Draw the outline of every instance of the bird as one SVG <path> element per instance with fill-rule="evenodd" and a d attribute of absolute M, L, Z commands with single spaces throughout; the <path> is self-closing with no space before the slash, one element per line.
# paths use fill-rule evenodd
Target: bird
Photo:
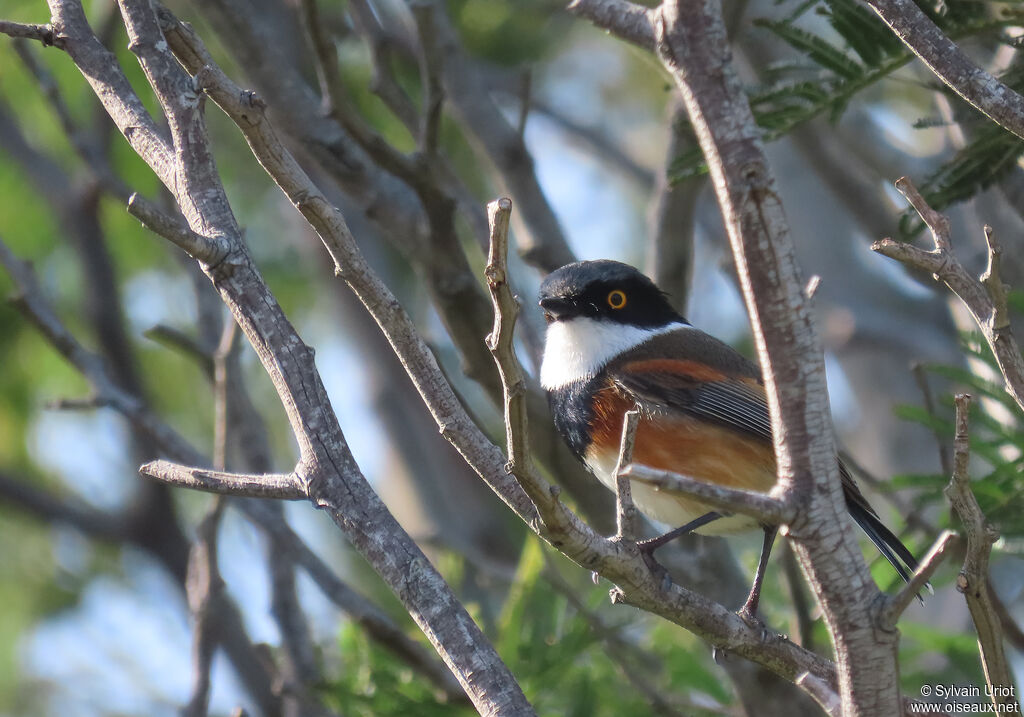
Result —
<path fill-rule="evenodd" d="M 776 484 L 777 475 L 769 410 L 760 368 L 727 344 L 688 323 L 654 282 L 629 264 L 608 260 L 569 263 L 545 276 L 539 290 L 539 303 L 547 324 L 539 381 L 547 394 L 556 429 L 574 453 L 603 485 L 614 491 L 624 415 L 629 410 L 640 409 L 632 461 L 726 487 L 766 493 Z M 631 495 L 636 508 L 647 517 L 676 528 L 661 536 L 637 543 L 652 568 L 656 566 L 652 551 L 683 533 L 726 535 L 761 528 L 765 536 L 751 591 L 738 613 L 756 622 L 760 591 L 778 526 L 762 525 L 749 516 L 722 512 L 681 494 L 662 491 L 638 481 L 631 481 Z M 908 548 L 884 525 L 857 486 L 846 465 L 837 457 L 846 507 L 850 515 L 904 581 L 909 581 L 919 564 Z"/>

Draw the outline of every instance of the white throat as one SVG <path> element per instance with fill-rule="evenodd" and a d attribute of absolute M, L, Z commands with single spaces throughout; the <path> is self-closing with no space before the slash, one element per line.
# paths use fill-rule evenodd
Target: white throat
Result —
<path fill-rule="evenodd" d="M 643 328 L 598 320 L 587 317 L 577 317 L 569 320 L 554 322 L 548 325 L 544 352 L 540 373 L 541 386 L 547 390 L 553 390 L 581 380 L 592 378 L 610 361 L 621 353 L 643 343 L 656 336 L 687 327 L 685 323 L 675 322 L 656 328 Z"/>

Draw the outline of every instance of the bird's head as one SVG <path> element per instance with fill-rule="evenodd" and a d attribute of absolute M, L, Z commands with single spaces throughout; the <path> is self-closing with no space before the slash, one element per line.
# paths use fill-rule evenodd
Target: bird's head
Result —
<path fill-rule="evenodd" d="M 549 274 L 540 285 L 539 303 L 549 324 L 582 318 L 646 329 L 664 326 L 682 319 L 669 303 L 665 294 L 648 278 L 632 266 L 616 261 L 601 260 L 578 262 L 566 265 Z"/>
<path fill-rule="evenodd" d="M 686 322 L 670 305 L 665 295 L 655 284 L 636 269 L 620 262 L 603 260 L 579 262 L 563 266 L 546 277 L 540 288 L 539 301 L 548 324 L 540 377 L 542 386 L 549 391 L 592 378 L 610 361 L 623 352 L 657 335 L 684 326 Z"/>

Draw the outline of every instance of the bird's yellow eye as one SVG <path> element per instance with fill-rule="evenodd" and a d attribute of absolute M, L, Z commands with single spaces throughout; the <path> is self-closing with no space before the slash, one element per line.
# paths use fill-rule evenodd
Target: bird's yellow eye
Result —
<path fill-rule="evenodd" d="M 622 291 L 617 289 L 611 291 L 608 295 L 606 300 L 610 307 L 617 310 L 625 307 L 627 303 L 627 299 L 626 294 Z"/>

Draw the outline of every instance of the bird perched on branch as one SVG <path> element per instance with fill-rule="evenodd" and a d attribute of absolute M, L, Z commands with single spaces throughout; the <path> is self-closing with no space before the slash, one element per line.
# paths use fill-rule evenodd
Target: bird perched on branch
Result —
<path fill-rule="evenodd" d="M 674 310 L 656 285 L 632 266 L 612 261 L 587 261 L 566 265 L 547 276 L 541 285 L 539 302 L 548 324 L 540 379 L 548 395 L 557 429 L 575 453 L 605 486 L 614 490 L 624 414 L 635 407 L 641 409 L 632 462 L 732 488 L 767 493 L 777 481 L 770 415 L 759 368 L 725 343 L 692 326 Z M 753 518 L 738 514 L 727 515 L 682 494 L 661 492 L 643 482 L 631 481 L 631 494 L 636 507 L 649 518 L 677 527 L 668 534 L 639 544 L 649 559 L 653 550 L 682 533 L 727 534 L 759 527 Z M 914 556 L 879 519 L 840 461 L 843 492 L 850 515 L 905 581 L 918 567 Z M 756 619 L 762 579 L 778 526 L 762 526 L 765 536 L 761 557 L 749 597 L 739 612 Z"/>

